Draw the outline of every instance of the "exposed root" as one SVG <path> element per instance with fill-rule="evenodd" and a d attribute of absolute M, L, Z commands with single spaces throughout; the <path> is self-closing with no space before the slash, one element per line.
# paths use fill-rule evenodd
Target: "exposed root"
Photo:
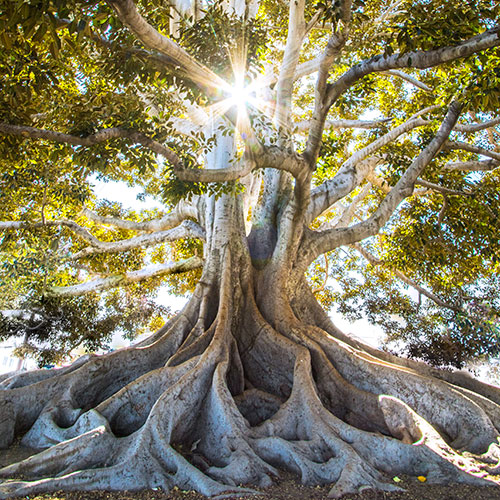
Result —
<path fill-rule="evenodd" d="M 289 311 L 272 324 L 264 319 L 255 301 L 252 287 L 241 275 L 234 284 L 226 274 L 219 287 L 205 288 L 217 291 L 217 301 L 200 292 L 196 304 L 150 344 L 100 357 L 88 358 L 75 367 L 28 386 L 1 391 L 0 423 L 5 443 L 27 430 L 22 442 L 47 450 L 0 470 L 0 498 L 63 489 L 130 489 L 182 487 L 221 498 L 230 493 L 240 495 L 253 492 L 240 485 L 269 486 L 282 467 L 298 475 L 304 484 L 333 484 L 329 496 L 336 498 L 368 488 L 387 490 L 397 489 L 389 478 L 398 474 L 427 477 L 430 482 L 468 482 L 484 484 L 484 474 L 500 473 L 500 448 L 496 443 L 500 407 L 484 396 L 431 376 L 423 370 L 390 362 L 327 335 L 322 329 L 301 323 Z M 456 453 L 463 446 L 472 453 Z"/>

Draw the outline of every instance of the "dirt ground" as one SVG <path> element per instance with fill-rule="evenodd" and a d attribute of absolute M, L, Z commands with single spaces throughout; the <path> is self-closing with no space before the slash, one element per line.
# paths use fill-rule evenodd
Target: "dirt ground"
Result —
<path fill-rule="evenodd" d="M 405 478 L 398 484 L 407 490 L 399 492 L 386 492 L 367 490 L 355 495 L 351 494 L 344 496 L 342 500 L 500 500 L 500 487 L 476 487 L 464 485 L 456 485 L 442 486 L 423 484 L 409 478 Z M 167 494 L 159 490 L 146 490 L 134 492 L 112 492 L 104 491 L 82 492 L 58 492 L 51 494 L 23 497 L 30 500 L 183 500 L 207 500 L 204 496 L 192 491 L 175 490 Z M 229 495 L 216 497 L 222 500 L 235 500 L 240 499 L 251 500 L 319 500 L 328 498 L 329 487 L 305 487 L 292 479 L 284 479 L 273 486 L 263 491 L 260 495 L 245 496 Z"/>
<path fill-rule="evenodd" d="M 486 486 L 482 487 L 459 484 L 443 485 L 433 485 L 426 482 L 420 482 L 417 478 L 403 476 L 389 480 L 405 491 L 387 492 L 368 490 L 363 491 L 357 494 L 344 495 L 343 500 L 500 500 L 500 486 Z M 183 491 L 178 488 L 168 493 L 158 490 L 148 490 L 128 492 L 95 491 L 75 492 L 57 492 L 41 495 L 32 495 L 22 498 L 32 500 L 207 500 L 204 496 L 192 491 Z M 266 489 L 259 489 L 259 494 L 248 496 L 240 496 L 232 494 L 215 497 L 221 500 L 235 500 L 239 499 L 250 500 L 320 500 L 328 498 L 329 486 L 310 487 L 301 485 L 295 477 L 290 474 L 283 472 L 274 485 Z M 33 450 L 20 447 L 16 447 L 6 451 L 0 451 L 0 467 L 25 458 L 32 454 Z"/>

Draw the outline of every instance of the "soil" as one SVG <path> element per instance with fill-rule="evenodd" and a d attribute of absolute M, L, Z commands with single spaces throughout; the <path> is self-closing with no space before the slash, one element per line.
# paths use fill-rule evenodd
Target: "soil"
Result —
<path fill-rule="evenodd" d="M 367 490 L 355 495 L 351 494 L 344 496 L 342 500 L 500 500 L 500 487 L 496 486 L 488 487 L 483 487 L 455 484 L 446 486 L 438 485 L 421 484 L 410 478 L 403 478 L 399 484 L 406 491 L 396 492 L 387 492 Z M 158 490 L 148 490 L 128 492 L 120 492 L 98 491 L 61 492 L 25 497 L 21 498 L 32 500 L 207 500 L 207 498 L 193 491 L 183 491 L 175 489 L 168 494 Z M 290 478 L 279 481 L 273 486 L 264 490 L 259 495 L 245 496 L 229 495 L 216 497 L 216 499 L 233 500 L 328 500 L 329 486 L 315 487 L 308 487 L 300 485 L 295 479 Z"/>
<path fill-rule="evenodd" d="M 461 484 L 435 485 L 422 482 L 417 478 L 403 476 L 392 479 L 393 483 L 405 491 L 389 492 L 365 490 L 357 494 L 346 494 L 342 500 L 500 500 L 500 486 L 485 486 L 481 487 Z M 206 497 L 194 491 L 185 491 L 175 488 L 168 493 L 158 490 L 150 490 L 122 492 L 110 491 L 93 491 L 57 492 L 41 495 L 22 497 L 27 500 L 206 500 Z M 314 487 L 301 485 L 298 478 L 286 472 L 281 472 L 274 485 L 265 489 L 255 488 L 260 494 L 241 496 L 232 494 L 215 497 L 220 500 L 323 500 L 328 499 L 329 486 L 318 486 Z M 24 459 L 33 454 L 34 450 L 18 446 L 9 449 L 0 454 L 0 468 L 12 462 Z"/>

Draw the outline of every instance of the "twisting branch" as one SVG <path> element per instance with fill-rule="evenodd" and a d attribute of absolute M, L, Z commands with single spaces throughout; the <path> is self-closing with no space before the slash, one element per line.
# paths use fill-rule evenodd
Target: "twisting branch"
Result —
<path fill-rule="evenodd" d="M 489 157 L 495 160 L 500 160 L 500 153 L 494 152 L 482 147 L 469 144 L 464 142 L 458 141 L 448 141 L 445 145 L 443 149 L 448 150 L 462 150 L 481 155 Z"/>
<path fill-rule="evenodd" d="M 490 159 L 492 160 L 478 161 L 472 161 L 462 162 L 448 163 L 441 168 L 444 170 L 473 171 L 490 171 L 496 169 L 500 164 L 499 160 Z"/>
<path fill-rule="evenodd" d="M 362 240 L 377 234 L 393 213 L 404 198 L 410 196 L 413 192 L 415 182 L 427 166 L 443 146 L 455 124 L 461 111 L 461 105 L 455 102 L 450 105 L 448 112 L 435 137 L 412 163 L 380 204 L 375 213 L 366 220 L 349 227 L 309 233 L 308 237 L 304 243 L 303 255 L 306 260 L 305 265 L 309 264 L 319 255 L 342 245 L 348 245 Z"/>
<path fill-rule="evenodd" d="M 355 153 L 341 166 L 339 170 L 333 178 L 328 180 L 312 191 L 311 196 L 311 202 L 309 206 L 306 219 L 309 223 L 326 210 L 333 204 L 353 190 L 380 161 L 379 157 L 370 161 L 363 161 L 367 156 L 371 155 L 379 149 L 393 141 L 398 137 L 418 127 L 429 124 L 420 116 L 414 115 L 410 119 Z M 431 108 L 426 108 L 426 110 L 422 110 L 419 114 L 423 114 Z"/>
<path fill-rule="evenodd" d="M 386 268 L 402 281 L 416 290 L 421 294 L 433 301 L 438 305 L 458 312 L 460 308 L 452 304 L 446 302 L 436 295 L 419 285 L 414 281 L 398 270 L 395 269 L 378 259 L 359 244 L 352 244 L 350 246 L 360 253 L 372 266 Z"/>
<path fill-rule="evenodd" d="M 415 183 L 417 185 L 423 186 L 435 191 L 439 192 L 443 194 L 455 196 L 473 196 L 473 192 L 469 192 L 454 190 L 419 178 Z"/>
<path fill-rule="evenodd" d="M 224 87 L 225 82 L 208 68 L 194 59 L 190 54 L 168 37 L 164 36 L 148 23 L 140 13 L 132 0 L 107 0 L 107 2 L 116 12 L 119 18 L 137 37 L 145 46 L 161 53 L 172 59 L 178 67 L 178 72 L 195 83 L 206 91 L 210 96 L 218 88 Z"/>
<path fill-rule="evenodd" d="M 94 222 L 101 224 L 110 225 L 118 228 L 127 230 L 149 232 L 166 230 L 176 226 L 186 219 L 191 217 L 196 219 L 197 215 L 197 211 L 192 204 L 188 203 L 182 199 L 176 206 L 173 211 L 161 218 L 143 222 L 131 221 L 114 217 L 102 216 L 86 208 L 82 210 L 81 214 Z"/>
<path fill-rule="evenodd" d="M 396 77 L 404 80 L 416 87 L 429 93 L 433 92 L 433 89 L 424 83 L 413 77 L 401 71 L 395 70 L 382 71 L 381 74 Z"/>
<path fill-rule="evenodd" d="M 69 144 L 77 146 L 90 146 L 102 143 L 119 138 L 126 138 L 149 149 L 155 153 L 161 155 L 173 165 L 178 168 L 182 168 L 182 164 L 175 152 L 150 138 L 144 134 L 136 131 L 115 127 L 102 129 L 93 134 L 83 137 L 42 129 L 27 126 L 13 125 L 5 123 L 0 123 L 0 134 L 9 135 L 33 139 L 39 139 Z"/>
<path fill-rule="evenodd" d="M 73 255 L 71 259 L 77 259 L 97 254 L 127 251 L 136 248 L 142 248 L 159 244 L 164 242 L 173 241 L 186 238 L 194 238 L 205 239 L 205 232 L 199 225 L 192 221 L 185 221 L 177 227 L 168 230 L 150 233 L 128 239 L 111 242 L 104 242 L 96 239 L 92 246 L 84 249 Z"/>
<path fill-rule="evenodd" d="M 195 256 L 188 259 L 182 260 L 177 262 L 148 266 L 143 269 L 109 277 L 89 281 L 81 284 L 63 287 L 50 287 L 48 294 L 52 296 L 63 297 L 69 297 L 80 296 L 89 293 L 96 292 L 112 288 L 142 281 L 152 278 L 173 274 L 181 273 L 200 268 L 203 266 L 203 260 L 199 257 Z"/>

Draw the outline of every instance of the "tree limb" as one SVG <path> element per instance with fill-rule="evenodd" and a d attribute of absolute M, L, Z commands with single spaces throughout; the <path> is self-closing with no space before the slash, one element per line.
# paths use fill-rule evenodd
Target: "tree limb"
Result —
<path fill-rule="evenodd" d="M 454 129 L 455 130 L 461 132 L 469 133 L 473 133 L 487 129 L 495 126 L 500 124 L 500 117 L 484 122 L 469 124 L 457 124 Z"/>
<path fill-rule="evenodd" d="M 31 229 L 36 229 L 46 227 L 53 227 L 62 226 L 70 229 L 92 246 L 98 245 L 101 242 L 85 228 L 73 221 L 62 219 L 64 220 L 55 220 L 35 223 L 26 221 L 0 221 L 0 231 L 10 230 Z"/>
<path fill-rule="evenodd" d="M 375 120 L 329 120 L 325 122 L 325 129 L 345 129 L 349 128 L 360 129 L 372 129 L 379 128 L 384 125 L 391 121 L 391 118 L 383 118 Z M 296 127 L 299 132 L 303 132 L 308 130 L 311 124 L 310 121 L 296 123 Z"/>
<path fill-rule="evenodd" d="M 305 0 L 289 0 L 289 14 L 287 38 L 281 67 L 276 86 L 276 105 L 275 120 L 280 125 L 285 127 L 288 123 L 291 104 L 292 92 L 295 71 L 299 60 L 300 49 L 304 38 L 306 34 L 306 25 L 304 15 Z"/>
<path fill-rule="evenodd" d="M 111 225 L 118 228 L 127 230 L 149 232 L 166 230 L 176 226 L 186 219 L 190 217 L 196 218 L 197 212 L 191 204 L 181 200 L 176 206 L 173 211 L 161 218 L 143 222 L 131 221 L 114 217 L 102 216 L 86 208 L 83 209 L 81 213 L 94 222 L 101 224 Z"/>
<path fill-rule="evenodd" d="M 476 161 L 458 162 L 445 164 L 442 168 L 444 170 L 473 171 L 490 171 L 495 169 L 500 165 L 500 161 L 492 159 L 490 160 L 480 161 Z"/>
<path fill-rule="evenodd" d="M 454 46 L 450 46 L 428 51 L 414 51 L 403 54 L 394 54 L 390 56 L 377 55 L 354 66 L 333 83 L 328 85 L 325 97 L 317 101 L 310 132 L 304 154 L 313 162 L 317 158 L 326 117 L 329 110 L 335 102 L 348 88 L 367 75 L 372 73 L 411 67 L 415 68 L 424 69 L 461 58 L 465 58 L 477 52 L 500 45 L 500 39 L 499 34 L 500 26 L 492 29 L 468 39 Z"/>
<path fill-rule="evenodd" d="M 171 39 L 159 33 L 154 27 L 149 24 L 139 12 L 135 4 L 132 0 L 107 0 L 107 2 L 116 12 L 121 22 L 127 26 L 145 46 L 161 53 L 167 56 L 174 61 L 183 76 L 188 78 L 206 91 L 210 96 L 219 88 L 223 88 L 228 85 L 218 76 L 208 68 L 194 59 L 191 55 Z"/>
<path fill-rule="evenodd" d="M 61 297 L 69 297 L 80 296 L 88 293 L 95 292 L 142 281 L 152 278 L 173 274 L 185 272 L 203 267 L 203 261 L 200 257 L 194 256 L 194 257 L 176 262 L 149 266 L 140 270 L 90 281 L 81 284 L 63 287 L 51 287 L 47 295 Z"/>
<path fill-rule="evenodd" d="M 396 77 L 404 80 L 416 87 L 427 92 L 432 93 L 433 89 L 424 83 L 413 77 L 401 71 L 395 70 L 388 70 L 386 71 L 382 71 L 381 74 Z"/>
<path fill-rule="evenodd" d="M 307 265 L 319 255 L 342 245 L 348 245 L 365 239 L 378 233 L 402 201 L 413 193 L 415 182 L 426 167 L 444 145 L 460 114 L 461 106 L 458 102 L 454 102 L 450 106 L 447 114 L 436 135 L 426 148 L 417 157 L 380 204 L 375 213 L 366 220 L 349 227 L 309 233 L 304 254 L 307 258 Z"/>
<path fill-rule="evenodd" d="M 140 144 L 157 154 L 161 155 L 177 168 L 182 168 L 181 161 L 175 152 L 150 138 L 144 134 L 136 131 L 114 127 L 102 129 L 93 134 L 83 137 L 26 126 L 15 125 L 4 123 L 0 123 L 0 134 L 9 135 L 33 139 L 39 139 L 80 146 L 91 146 L 119 138 L 131 139 L 135 143 Z"/>
<path fill-rule="evenodd" d="M 410 67 L 424 69 L 469 56 L 477 52 L 500 45 L 499 26 L 466 40 L 454 46 L 450 46 L 428 51 L 415 51 L 387 56 L 378 55 L 355 65 L 329 87 L 327 98 L 327 107 L 330 107 L 333 103 L 344 91 L 358 80 L 371 73 Z"/>
<path fill-rule="evenodd" d="M 458 141 L 448 141 L 443 148 L 446 150 L 462 150 L 481 155 L 489 157 L 495 160 L 500 160 L 500 153 L 494 152 L 482 147 L 469 144 L 464 142 Z"/>
<path fill-rule="evenodd" d="M 434 191 L 440 192 L 440 193 L 448 195 L 461 196 L 473 196 L 473 193 L 469 192 L 460 191 L 447 188 L 420 178 L 416 180 L 415 184 L 426 187 Z"/>
<path fill-rule="evenodd" d="M 380 158 L 366 162 L 362 162 L 365 158 L 403 134 L 421 126 L 427 125 L 429 123 L 419 116 L 414 118 L 415 115 L 407 121 L 387 133 L 352 155 L 340 168 L 333 178 L 326 181 L 318 187 L 313 190 L 311 194 L 311 200 L 306 218 L 307 222 L 309 223 L 326 210 L 333 204 L 353 190 L 365 177 L 368 173 L 380 160 Z M 420 114 L 429 109 L 425 110 L 421 110 Z"/>
<path fill-rule="evenodd" d="M 205 233 L 201 227 L 192 221 L 185 221 L 177 227 L 168 230 L 150 233 L 128 239 L 110 242 L 104 242 L 96 239 L 93 245 L 78 252 L 72 256 L 72 259 L 77 259 L 97 254 L 127 251 L 136 248 L 142 248 L 162 243 L 169 241 L 173 241 L 186 238 L 194 238 L 205 239 Z"/>

